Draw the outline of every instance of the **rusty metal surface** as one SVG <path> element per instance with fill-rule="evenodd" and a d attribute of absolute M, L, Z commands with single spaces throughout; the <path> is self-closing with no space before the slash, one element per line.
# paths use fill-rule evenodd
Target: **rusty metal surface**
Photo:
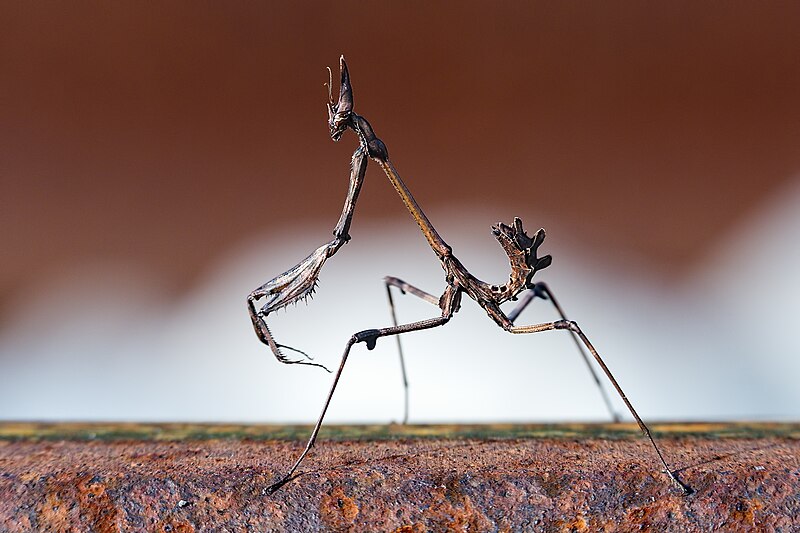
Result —
<path fill-rule="evenodd" d="M 358 428 L 332 428 L 309 457 L 302 475 L 272 496 L 263 491 L 302 448 L 303 429 L 266 426 L 48 425 L 0 424 L 0 531 L 28 531 L 506 531 L 795 531 L 800 530 L 800 428 L 796 425 L 707 425 L 655 426 L 665 450 L 695 494 L 684 498 L 655 466 L 652 449 L 627 426 L 413 426 L 408 429 L 375 426 L 355 440 Z"/>

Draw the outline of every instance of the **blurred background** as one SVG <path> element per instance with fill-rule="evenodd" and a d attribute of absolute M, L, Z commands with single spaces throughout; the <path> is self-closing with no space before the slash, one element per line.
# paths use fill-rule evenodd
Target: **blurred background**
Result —
<path fill-rule="evenodd" d="M 491 224 L 521 216 L 528 230 L 548 229 L 543 251 L 555 259 L 538 278 L 548 281 L 569 315 L 580 323 L 646 420 L 800 419 L 800 100 L 800 3 L 520 3 L 448 2 L 344 3 L 2 2 L 0 10 L 0 419 L 313 422 L 332 378 L 317 368 L 281 365 L 253 334 L 244 301 L 249 291 L 292 266 L 329 239 L 346 195 L 353 134 L 331 143 L 326 126 L 326 69 L 346 54 L 353 79 L 356 111 L 371 122 L 417 200 L 462 262 L 483 280 L 502 283 L 509 273 L 506 257 L 489 232 Z M 606 420 L 607 411 L 570 339 L 562 331 L 515 337 L 501 331 L 468 300 L 447 327 L 405 336 L 413 422 Z M 303 349 L 333 368 L 352 332 L 390 324 L 382 278 L 392 274 L 438 295 L 445 286 L 438 262 L 385 177 L 370 164 L 348 244 L 325 265 L 315 300 L 278 314 L 270 324 L 279 342 Z M 354 349 L 329 413 L 329 421 L 399 421 L 404 399 L 394 340 L 380 340 L 376 350 Z M 432 317 L 438 310 L 407 296 L 396 299 L 401 322 Z M 554 319 L 548 304 L 539 300 L 522 316 L 520 324 Z"/>

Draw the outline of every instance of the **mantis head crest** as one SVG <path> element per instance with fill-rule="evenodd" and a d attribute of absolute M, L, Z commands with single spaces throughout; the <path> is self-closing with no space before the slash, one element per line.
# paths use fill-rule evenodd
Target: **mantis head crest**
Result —
<path fill-rule="evenodd" d="M 346 129 L 352 126 L 353 95 L 348 71 L 344 56 L 340 56 L 340 88 L 338 101 L 334 103 L 332 95 L 332 70 L 328 68 L 329 73 L 328 92 L 328 101 L 327 105 L 328 113 L 328 121 L 331 137 L 334 141 L 338 141 Z"/>

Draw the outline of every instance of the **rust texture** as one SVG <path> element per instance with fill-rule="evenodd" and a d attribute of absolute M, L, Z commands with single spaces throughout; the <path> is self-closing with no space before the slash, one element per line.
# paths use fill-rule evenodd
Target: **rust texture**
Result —
<path fill-rule="evenodd" d="M 695 493 L 684 497 L 657 468 L 652 448 L 628 426 L 502 426 L 367 428 L 365 438 L 352 438 L 358 428 L 331 428 L 310 455 L 299 477 L 271 496 L 265 490 L 302 448 L 302 428 L 207 426 L 48 426 L 0 424 L 0 531 L 154 531 L 165 532 L 224 531 L 576 531 L 799 531 L 800 523 L 800 427 L 784 425 L 738 426 L 655 426 L 663 448 Z"/>

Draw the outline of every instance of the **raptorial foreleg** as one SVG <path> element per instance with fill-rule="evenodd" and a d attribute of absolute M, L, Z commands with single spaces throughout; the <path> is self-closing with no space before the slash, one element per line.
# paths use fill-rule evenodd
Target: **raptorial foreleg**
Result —
<path fill-rule="evenodd" d="M 303 300 L 312 295 L 317 282 L 320 270 L 329 256 L 329 251 L 332 243 L 320 247 L 297 265 L 291 269 L 271 280 L 249 294 L 247 298 L 248 311 L 256 333 L 259 339 L 265 344 L 269 346 L 275 356 L 280 362 L 288 364 L 304 364 L 328 369 L 320 364 L 304 360 L 298 360 L 290 359 L 282 353 L 281 347 L 301 354 L 310 359 L 304 352 L 288 346 L 277 343 L 271 333 L 266 323 L 266 318 L 270 313 L 295 302 Z M 261 306 L 257 307 L 259 300 L 266 300 Z"/>
<path fill-rule="evenodd" d="M 248 311 L 256 333 L 259 339 L 270 348 L 279 361 L 288 364 L 304 364 L 328 369 L 322 365 L 304 360 L 291 360 L 282 353 L 281 348 L 293 351 L 311 359 L 308 355 L 300 350 L 276 342 L 266 323 L 266 318 L 269 314 L 290 304 L 305 300 L 312 295 L 318 282 L 320 272 L 326 260 L 331 257 L 350 239 L 349 231 L 359 193 L 364 180 L 368 159 L 364 146 L 359 146 L 353 154 L 351 161 L 349 189 L 342 212 L 333 232 L 334 239 L 318 248 L 297 265 L 251 292 L 247 298 Z"/>

